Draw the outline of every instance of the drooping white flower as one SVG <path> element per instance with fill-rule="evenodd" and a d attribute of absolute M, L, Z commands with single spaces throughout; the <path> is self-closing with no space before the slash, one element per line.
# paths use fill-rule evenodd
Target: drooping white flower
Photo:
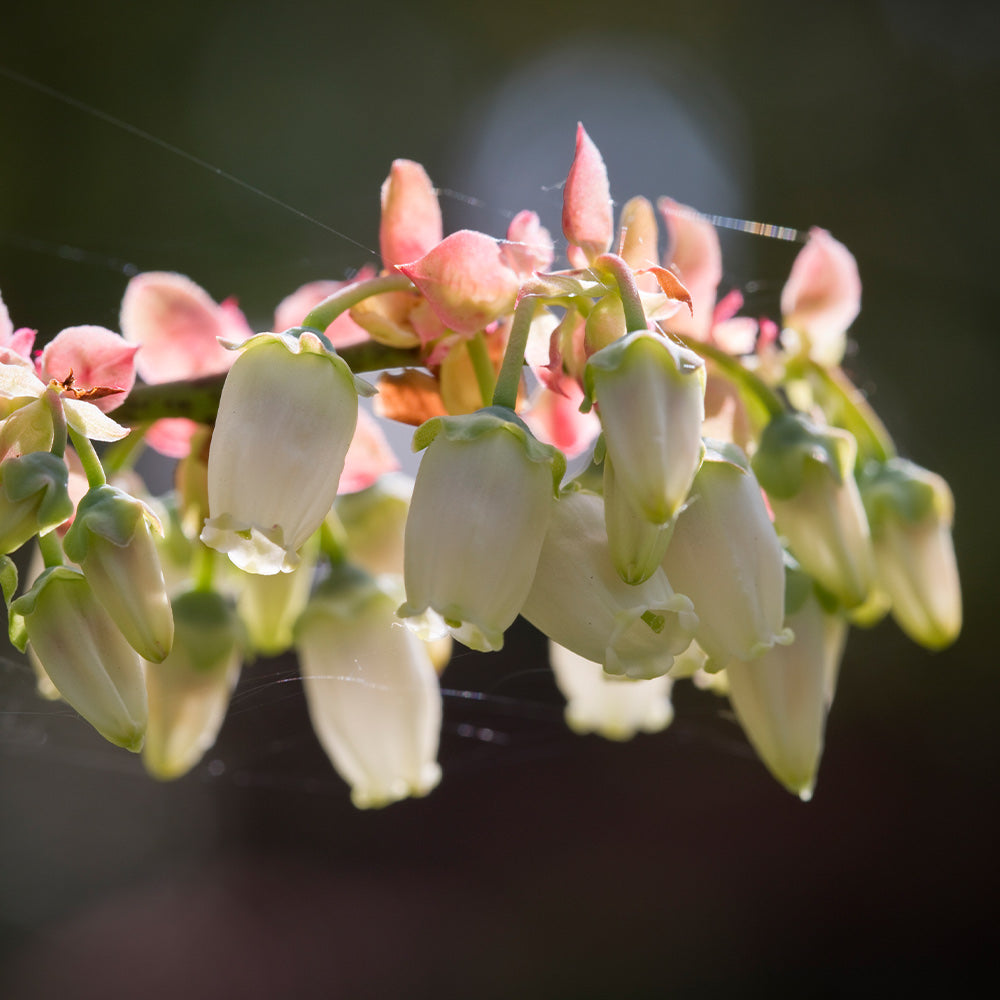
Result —
<path fill-rule="evenodd" d="M 675 593 L 661 568 L 640 585 L 627 585 L 615 571 L 604 529 L 604 516 L 601 498 L 593 494 L 578 491 L 565 493 L 555 506 L 531 588 L 520 614 L 556 643 L 589 660 L 600 663 L 608 673 L 644 679 L 665 674 L 672 668 L 674 656 L 687 647 L 698 623 L 690 600 L 681 593 Z"/>
<path fill-rule="evenodd" d="M 891 613 L 904 632 L 917 642 L 930 649 L 942 649 L 954 642 L 962 628 L 962 597 L 951 529 L 954 513 L 954 501 L 950 488 L 943 478 L 906 460 L 896 458 L 867 470 L 861 487 L 872 533 L 879 587 L 891 602 Z"/>
<path fill-rule="evenodd" d="M 709 447 L 692 487 L 690 502 L 679 515 L 662 565 L 672 586 L 692 599 L 699 622 L 694 638 L 710 658 L 712 669 L 723 668 L 731 659 L 753 660 L 776 643 L 789 643 L 792 634 L 784 628 L 784 571 L 782 550 L 770 520 L 759 485 L 741 451 L 735 445 L 716 443 Z"/>
<path fill-rule="evenodd" d="M 772 420 L 766 427 L 753 460 L 753 470 L 768 496 L 778 531 L 786 537 L 792 553 L 802 567 L 847 608 L 857 607 L 866 599 L 875 579 L 874 557 L 868 522 L 854 475 L 857 444 L 852 434 L 834 427 L 818 427 L 799 414 L 785 414 Z"/>
<path fill-rule="evenodd" d="M 427 447 L 416 479 L 405 534 L 405 581 L 407 601 L 398 612 L 427 639 L 435 634 L 426 612 L 433 611 L 457 640 L 477 650 L 501 649 L 504 632 L 520 611 L 531 585 L 558 485 L 566 463 L 558 450 L 537 441 L 514 413 L 497 408 L 463 416 L 432 419 L 419 428 L 414 440 L 416 448 Z"/>
<path fill-rule="evenodd" d="M 363 573 L 340 568 L 318 589 L 297 624 L 296 641 L 308 707 L 314 730 L 336 770 L 352 788 L 352 801 L 359 807 L 379 807 L 409 796 L 424 796 L 438 784 L 441 772 L 436 760 L 441 720 L 441 695 L 435 671 L 425 644 L 410 630 L 399 625 L 393 614 L 399 598 Z"/>
<path fill-rule="evenodd" d="M 18 620 L 11 633 L 19 632 L 27 639 L 47 675 L 65 701 L 111 742 L 135 752 L 141 751 L 147 722 L 147 696 L 141 659 L 119 630 L 81 572 L 68 567 L 60 566 L 43 571 L 30 590 L 11 604 L 12 616 Z"/>
<path fill-rule="evenodd" d="M 163 780 L 172 780 L 185 774 L 198 763 L 214 743 L 225 716 L 231 695 L 239 676 L 242 659 L 242 632 L 235 614 L 221 595 L 208 591 L 191 591 L 176 597 L 172 603 L 175 626 L 175 639 L 170 653 L 163 662 L 148 664 L 146 670 L 149 705 L 149 718 L 143 756 L 144 765 L 152 775 Z"/>
<path fill-rule="evenodd" d="M 600 664 L 586 659 L 553 642 L 549 643 L 549 657 L 558 687 L 567 700 L 565 715 L 567 723 L 573 731 L 582 734 L 595 732 L 608 739 L 621 741 L 631 739 L 639 732 L 656 732 L 666 728 L 673 719 L 674 713 L 670 698 L 672 679 L 666 675 L 649 679 L 632 680 L 607 674 Z"/>
<path fill-rule="evenodd" d="M 297 550 L 320 525 L 333 504 L 344 462 L 357 420 L 358 392 L 370 390 L 337 354 L 327 349 L 316 335 L 305 331 L 298 337 L 263 333 L 244 342 L 224 384 L 208 462 L 209 514 L 200 538 L 209 546 L 227 554 L 244 571 L 267 574 L 291 571 L 299 561 Z"/>
<path fill-rule="evenodd" d="M 822 751 L 826 721 L 833 699 L 848 626 L 842 615 L 824 608 L 813 591 L 811 580 L 803 573 L 792 573 L 788 585 L 787 621 L 796 638 L 790 645 L 776 645 L 752 662 L 730 661 L 726 668 L 730 701 L 742 727 L 766 767 L 783 786 L 806 801 L 812 796 Z"/>
<path fill-rule="evenodd" d="M 91 489 L 79 503 L 76 516 L 64 540 L 65 553 L 80 566 L 98 598 L 129 642 L 145 660 L 161 662 L 170 650 L 173 639 L 174 624 L 162 568 L 151 530 L 163 535 L 159 521 L 146 505 L 118 488 L 105 484 Z"/>

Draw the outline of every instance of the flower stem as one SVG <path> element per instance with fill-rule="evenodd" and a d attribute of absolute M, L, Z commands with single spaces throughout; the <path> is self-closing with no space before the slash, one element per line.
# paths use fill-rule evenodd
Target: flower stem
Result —
<path fill-rule="evenodd" d="M 323 332 L 340 315 L 354 305 L 368 297 L 394 291 L 411 291 L 414 287 L 412 283 L 404 274 L 396 273 L 374 278 L 346 286 L 334 293 L 314 308 L 305 318 L 302 325 Z"/>
<path fill-rule="evenodd" d="M 196 539 L 191 560 L 190 571 L 192 582 L 192 589 L 198 592 L 207 593 L 213 590 L 216 555 L 215 551 Z"/>
<path fill-rule="evenodd" d="M 93 488 L 104 485 L 106 481 L 105 473 L 99 457 L 91 441 L 83 434 L 70 427 L 69 434 L 85 472 L 89 487 Z"/>
<path fill-rule="evenodd" d="M 43 396 L 52 416 L 53 428 L 53 442 L 50 449 L 51 453 L 58 458 L 64 457 L 67 440 L 67 426 L 64 409 L 59 394 L 50 387 L 44 391 Z"/>
<path fill-rule="evenodd" d="M 62 549 L 57 533 L 55 531 L 51 531 L 38 537 L 38 546 L 46 568 L 64 565 L 64 561 Z"/>
<path fill-rule="evenodd" d="M 324 520 L 319 529 L 321 551 L 327 558 L 332 566 L 337 566 L 346 562 L 347 537 L 346 530 L 335 512 L 331 511 Z"/>
<path fill-rule="evenodd" d="M 627 332 L 633 332 L 648 329 L 648 322 L 641 301 L 639 290 L 632 270 L 622 257 L 608 253 L 596 258 L 593 267 L 600 274 L 606 274 L 613 278 L 617 286 L 624 310 Z"/>
<path fill-rule="evenodd" d="M 500 371 L 493 392 L 493 405 L 505 407 L 511 410 L 515 409 L 526 347 L 531 326 L 539 301 L 535 296 L 524 296 L 517 304 L 514 312 L 507 346 Z"/>
<path fill-rule="evenodd" d="M 481 330 L 475 336 L 465 342 L 472 364 L 475 376 L 481 396 L 483 406 L 489 406 L 496 382 L 496 374 L 486 345 L 485 336 Z"/>

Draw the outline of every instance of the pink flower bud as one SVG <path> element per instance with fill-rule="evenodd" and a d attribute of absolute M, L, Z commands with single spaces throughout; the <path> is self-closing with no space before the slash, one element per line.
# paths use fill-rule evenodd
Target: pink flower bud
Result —
<path fill-rule="evenodd" d="M 419 288 L 440 320 L 451 330 L 464 335 L 474 334 L 502 315 L 512 311 L 520 285 L 517 274 L 504 263 L 499 243 L 488 235 L 463 229 L 447 237 L 421 258 L 398 268 Z"/>
<path fill-rule="evenodd" d="M 382 213 L 379 232 L 381 255 L 385 267 L 390 269 L 395 265 L 413 261 L 427 254 L 442 238 L 443 232 L 440 208 L 436 192 L 425 170 L 419 163 L 402 159 L 393 161 L 390 173 L 381 190 Z"/>
<path fill-rule="evenodd" d="M 607 171 L 600 153 L 583 128 L 582 124 L 578 124 L 575 158 L 569 172 L 564 189 L 562 220 L 563 233 L 571 244 L 580 247 L 590 261 L 609 250 L 613 240 L 613 215 Z"/>
<path fill-rule="evenodd" d="M 815 228 L 810 233 L 809 240 L 797 256 L 781 295 L 781 307 L 784 325 L 805 337 L 807 354 L 814 360 L 825 365 L 837 365 L 842 360 L 846 342 L 846 331 L 860 311 L 861 283 L 855 259 L 845 246 L 824 230 Z"/>
<path fill-rule="evenodd" d="M 552 239 L 547 229 L 541 225 L 537 214 L 530 211 L 522 211 L 516 215 L 509 226 L 506 239 L 501 248 L 501 256 L 505 263 L 520 276 L 527 277 L 537 271 L 546 271 L 553 263 L 554 251 Z"/>

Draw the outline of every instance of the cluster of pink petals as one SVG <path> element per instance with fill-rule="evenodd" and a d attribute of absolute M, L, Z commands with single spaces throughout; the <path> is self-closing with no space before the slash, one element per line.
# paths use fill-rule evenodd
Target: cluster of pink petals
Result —
<path fill-rule="evenodd" d="M 810 231 L 809 239 L 796 258 L 781 296 L 781 308 L 784 326 L 806 337 L 809 356 L 820 364 L 835 365 L 842 361 L 846 340 L 846 331 L 860 312 L 861 298 L 861 283 L 856 261 L 848 249 L 823 229 L 815 228 Z"/>

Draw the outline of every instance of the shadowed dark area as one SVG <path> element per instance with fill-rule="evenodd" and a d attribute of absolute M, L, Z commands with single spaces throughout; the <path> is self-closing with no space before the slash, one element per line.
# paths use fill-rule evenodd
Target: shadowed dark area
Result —
<path fill-rule="evenodd" d="M 865 291 L 848 368 L 893 431 L 903 454 L 947 477 L 957 497 L 956 539 L 967 625 L 957 645 L 933 656 L 910 643 L 891 622 L 851 634 L 815 798 L 805 806 L 780 789 L 756 759 L 721 701 L 679 683 L 672 727 L 620 746 L 567 731 L 540 635 L 519 622 L 500 655 L 460 654 L 448 668 L 442 785 L 426 799 L 359 814 L 311 733 L 293 660 L 259 661 L 247 669 L 216 748 L 189 777 L 161 786 L 66 709 L 37 699 L 30 667 L 14 652 L 0 661 L 0 996 L 18 1000 L 106 997 L 540 997 L 880 996 L 919 988 L 973 996 L 978 972 L 991 968 L 998 883 L 996 592 L 996 311 L 993 294 L 997 231 L 995 95 L 1000 91 L 1000 12 L 994 3 L 669 3 L 474 6 L 304 3 L 121 5 L 101 1 L 78 9 L 42 3 L 4 13 L 0 46 L 0 289 L 16 326 L 37 327 L 44 339 L 76 323 L 116 324 L 121 295 L 132 269 L 186 272 L 219 300 L 235 294 L 255 326 L 267 328 L 275 303 L 307 279 L 340 276 L 376 259 L 379 187 L 394 156 L 420 160 L 442 189 L 446 229 L 470 226 L 501 236 L 513 212 L 534 207 L 554 231 L 577 120 L 582 120 L 607 160 L 614 199 L 670 194 L 708 212 L 796 227 L 825 226 L 857 256 Z M 752 312 L 772 313 L 798 245 L 724 232 L 725 287 L 743 287 Z M 179 147 L 333 228 L 334 233 L 158 146 L 3 75 L 22 74 Z"/>

